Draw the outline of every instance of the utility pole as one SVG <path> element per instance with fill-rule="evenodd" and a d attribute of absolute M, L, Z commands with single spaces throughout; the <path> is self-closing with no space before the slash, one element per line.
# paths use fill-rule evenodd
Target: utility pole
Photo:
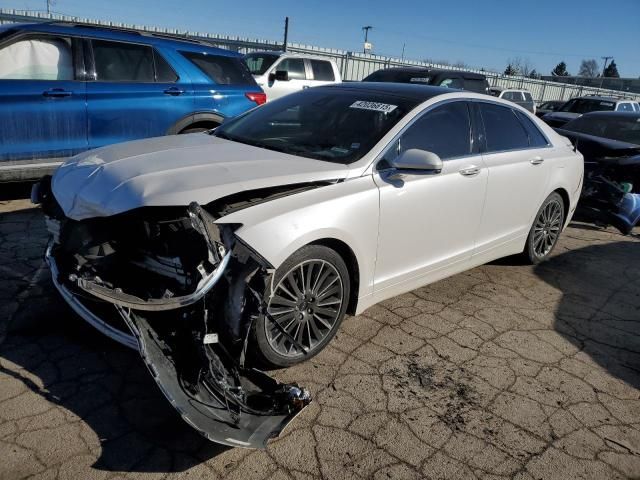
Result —
<path fill-rule="evenodd" d="M 602 56 L 604 57 L 600 57 L 604 60 L 603 71 L 601 77 L 600 89 L 601 87 L 602 89 L 604 78 L 604 74 L 606 69 L 607 63 L 610 60 L 614 58 L 611 56 Z"/>
<path fill-rule="evenodd" d="M 51 6 L 52 0 L 46 0 L 46 8 L 47 14 L 50 14 L 51 12 Z"/>
<path fill-rule="evenodd" d="M 361 28 L 364 32 L 364 42 L 365 46 L 363 48 L 363 53 L 367 53 L 366 50 L 367 50 L 366 45 L 368 42 L 368 34 L 369 30 L 373 28 L 372 26 L 365 26 Z"/>
<path fill-rule="evenodd" d="M 284 37 L 283 46 L 283 51 L 287 51 L 288 34 L 289 24 L 289 16 L 285 17 Z"/>
<path fill-rule="evenodd" d="M 404 60 L 404 56 L 405 52 L 406 43 L 403 43 L 402 53 L 401 58 L 402 62 Z"/>

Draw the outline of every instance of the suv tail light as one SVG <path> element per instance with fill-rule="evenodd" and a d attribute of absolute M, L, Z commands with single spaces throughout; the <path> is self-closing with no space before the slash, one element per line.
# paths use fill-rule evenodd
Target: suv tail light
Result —
<path fill-rule="evenodd" d="M 252 93 L 245 93 L 245 96 L 250 100 L 254 102 L 258 105 L 263 105 L 266 101 L 266 94 L 264 93 L 256 93 L 250 92 Z"/>

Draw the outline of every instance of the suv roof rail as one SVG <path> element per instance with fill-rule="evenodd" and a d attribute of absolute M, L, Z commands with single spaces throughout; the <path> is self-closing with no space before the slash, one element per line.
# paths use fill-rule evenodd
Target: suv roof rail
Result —
<path fill-rule="evenodd" d="M 622 95 L 612 94 L 604 94 L 606 95 L 600 94 L 588 94 L 583 96 L 589 97 L 593 97 L 610 98 L 614 98 L 619 99 L 626 98 Z"/>
<path fill-rule="evenodd" d="M 208 46 L 215 46 L 212 42 L 207 41 L 186 36 L 186 35 L 140 30 L 124 27 L 87 23 L 83 23 L 63 21 L 52 21 L 45 24 L 94 29 L 100 29 L 125 33 L 143 36 L 154 37 L 179 41 Z"/>

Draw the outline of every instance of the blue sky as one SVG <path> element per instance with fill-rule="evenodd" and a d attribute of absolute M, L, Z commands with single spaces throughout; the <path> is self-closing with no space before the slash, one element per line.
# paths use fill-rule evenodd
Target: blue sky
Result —
<path fill-rule="evenodd" d="M 55 0 L 52 9 L 57 12 L 84 17 L 278 40 L 282 37 L 284 16 L 290 16 L 290 41 L 355 51 L 361 50 L 363 38 L 362 25 L 373 25 L 369 38 L 374 45 L 374 54 L 400 56 L 405 43 L 405 58 L 460 61 L 472 66 L 503 71 L 509 58 L 519 57 L 528 60 L 539 73 L 547 74 L 561 60 L 567 62 L 569 73 L 576 74 L 582 58 L 595 58 L 601 63 L 600 56 L 614 56 L 621 76 L 640 77 L 640 0 L 508 0 L 458 0 L 450 2 L 422 0 L 343 0 L 299 1 L 291 0 L 243 0 L 239 2 L 204 0 Z M 0 8 L 41 10 L 45 8 L 46 0 L 0 0 Z"/>

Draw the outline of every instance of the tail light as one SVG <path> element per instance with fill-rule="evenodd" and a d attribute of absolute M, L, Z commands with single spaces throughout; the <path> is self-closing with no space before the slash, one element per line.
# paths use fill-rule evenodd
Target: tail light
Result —
<path fill-rule="evenodd" d="M 259 93 L 249 92 L 251 93 L 245 93 L 245 96 L 250 100 L 254 102 L 258 105 L 263 105 L 266 101 L 266 94 L 261 92 Z"/>

